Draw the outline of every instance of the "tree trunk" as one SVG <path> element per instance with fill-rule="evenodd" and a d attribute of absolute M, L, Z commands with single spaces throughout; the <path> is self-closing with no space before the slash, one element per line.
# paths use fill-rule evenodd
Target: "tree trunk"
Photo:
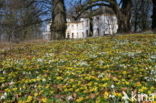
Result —
<path fill-rule="evenodd" d="M 156 0 L 153 0 L 153 9 L 152 22 L 152 29 L 155 33 L 156 31 Z"/>
<path fill-rule="evenodd" d="M 54 40 L 60 40 L 65 39 L 66 25 L 66 12 L 64 2 L 64 0 L 52 0 L 53 5 L 52 6 L 52 17 L 51 32 L 51 39 Z"/>
<path fill-rule="evenodd" d="M 117 8 L 116 7 L 116 6 L 111 7 L 113 8 L 113 10 L 115 13 L 117 17 L 118 23 L 118 31 L 119 33 L 127 31 L 127 25 L 125 24 L 126 22 L 126 20 L 121 11 Z"/>
<path fill-rule="evenodd" d="M 93 7 L 91 7 L 89 11 L 89 37 L 92 37 L 93 35 Z"/>
<path fill-rule="evenodd" d="M 115 13 L 117 17 L 118 21 L 118 27 L 119 25 L 118 31 L 119 33 L 126 32 L 130 32 L 131 30 L 130 26 L 131 28 L 130 18 L 131 20 L 131 4 L 132 6 L 131 0 L 123 0 L 123 3 L 122 8 L 118 7 L 117 4 L 112 4 L 111 6 L 113 7 L 111 7 Z"/>
<path fill-rule="evenodd" d="M 89 38 L 90 37 L 94 36 L 93 35 L 93 18 L 91 17 L 89 18 L 90 22 L 90 26 L 89 24 L 90 28 Z"/>

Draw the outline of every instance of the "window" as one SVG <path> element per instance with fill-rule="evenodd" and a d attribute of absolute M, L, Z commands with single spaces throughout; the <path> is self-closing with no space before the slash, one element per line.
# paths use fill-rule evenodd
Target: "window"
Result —
<path fill-rule="evenodd" d="M 100 33 L 99 28 L 97 28 L 97 34 L 99 37 Z"/>
<path fill-rule="evenodd" d="M 100 21 L 100 17 L 96 17 L 97 21 L 99 22 Z"/>
<path fill-rule="evenodd" d="M 70 38 L 70 34 L 68 32 L 67 36 L 68 40 Z"/>
<path fill-rule="evenodd" d="M 70 28 L 70 26 L 72 25 L 68 24 L 68 28 Z"/>
<path fill-rule="evenodd" d="M 84 32 L 82 32 L 83 39 L 85 37 Z"/>
<path fill-rule="evenodd" d="M 103 31 L 103 35 L 105 35 L 105 31 Z"/>
<path fill-rule="evenodd" d="M 72 33 L 72 38 L 74 38 L 74 33 Z"/>
<path fill-rule="evenodd" d="M 86 30 L 87 38 L 89 36 L 89 32 L 90 31 Z"/>
<path fill-rule="evenodd" d="M 89 24 L 89 20 L 87 20 L 87 23 L 86 25 L 88 28 Z"/>

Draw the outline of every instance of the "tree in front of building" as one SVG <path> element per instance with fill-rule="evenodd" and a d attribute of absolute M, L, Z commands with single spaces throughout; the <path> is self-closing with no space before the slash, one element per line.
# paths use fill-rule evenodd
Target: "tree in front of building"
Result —
<path fill-rule="evenodd" d="M 51 32 L 51 39 L 54 40 L 60 40 L 65 39 L 66 25 L 66 12 L 64 2 L 64 0 L 52 0 L 52 17 Z"/>

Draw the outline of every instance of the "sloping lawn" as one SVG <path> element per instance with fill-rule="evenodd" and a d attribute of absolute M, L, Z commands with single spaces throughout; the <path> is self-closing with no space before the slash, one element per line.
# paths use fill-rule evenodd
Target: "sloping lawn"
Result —
<path fill-rule="evenodd" d="M 134 94 L 140 94 L 144 93 L 152 98 L 151 94 L 156 92 L 156 35 L 149 34 L 144 35 L 138 34 L 136 35 L 132 34 L 130 35 L 126 35 L 111 37 L 101 37 L 78 40 L 73 40 L 59 41 L 42 43 L 27 43 L 19 44 L 11 50 L 6 50 L 0 49 L 1 60 L 0 61 L 0 102 L 7 103 L 13 102 L 24 103 L 38 103 L 36 102 L 45 103 L 67 103 L 71 102 L 104 103 L 121 103 L 127 101 L 133 102 L 137 99 L 131 98 Z M 134 97 L 137 98 L 138 96 Z"/>

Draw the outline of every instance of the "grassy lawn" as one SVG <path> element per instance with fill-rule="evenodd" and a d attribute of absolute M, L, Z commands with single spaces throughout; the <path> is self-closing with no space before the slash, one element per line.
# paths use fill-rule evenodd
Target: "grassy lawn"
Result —
<path fill-rule="evenodd" d="M 104 103 L 124 103 L 125 100 L 133 102 L 133 99 L 130 98 L 132 95 L 132 91 L 135 94 L 139 94 L 143 93 L 149 95 L 156 92 L 156 35 L 148 34 L 144 35 L 138 34 L 136 35 L 133 34 L 129 35 L 125 35 L 113 37 L 101 37 L 78 40 L 70 40 L 64 41 L 29 43 L 24 43 L 16 45 L 12 49 L 8 50 L 4 49 L 0 49 L 0 102 L 7 103 L 11 102 L 26 103 L 34 102 L 47 103 L 67 103 L 71 102 Z M 126 94 L 127 94 L 130 99 L 126 99 Z"/>

